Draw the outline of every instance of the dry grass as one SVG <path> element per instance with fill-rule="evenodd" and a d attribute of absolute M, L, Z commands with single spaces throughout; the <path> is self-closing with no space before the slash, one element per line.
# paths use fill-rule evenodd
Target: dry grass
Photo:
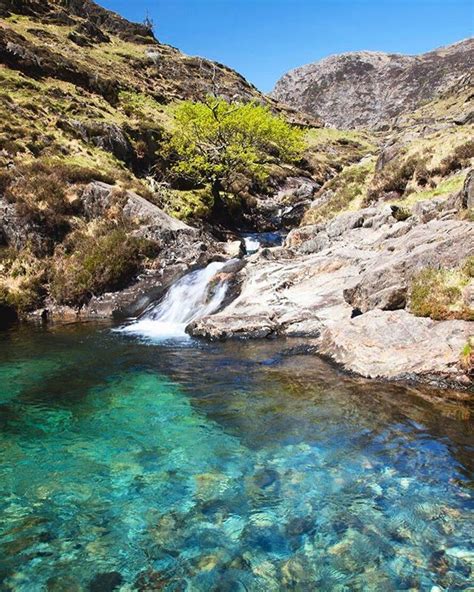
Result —
<path fill-rule="evenodd" d="M 464 290 L 472 280 L 474 276 L 474 257 L 470 257 L 458 268 L 453 270 L 428 268 L 418 273 L 412 280 L 409 297 L 409 308 L 412 313 L 418 316 L 429 317 L 435 320 L 460 319 L 467 320 L 474 320 L 474 310 L 468 306 L 464 298 Z"/>

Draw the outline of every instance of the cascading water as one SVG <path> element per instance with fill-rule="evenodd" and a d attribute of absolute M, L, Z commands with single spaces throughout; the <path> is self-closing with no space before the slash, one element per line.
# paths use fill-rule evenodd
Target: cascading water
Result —
<path fill-rule="evenodd" d="M 191 272 L 179 280 L 171 287 L 162 301 L 144 314 L 141 318 L 129 325 L 119 329 L 119 331 L 153 339 L 174 338 L 181 338 L 186 337 L 185 328 L 191 322 L 197 319 L 213 313 L 219 308 L 225 298 L 227 287 L 225 282 L 215 283 L 211 281 L 214 277 L 226 263 L 220 262 L 213 262 L 203 269 Z"/>
<path fill-rule="evenodd" d="M 256 252 L 260 249 L 260 242 L 253 237 L 254 236 L 249 235 L 249 236 L 244 237 L 245 246 L 247 254 L 252 254 Z"/>

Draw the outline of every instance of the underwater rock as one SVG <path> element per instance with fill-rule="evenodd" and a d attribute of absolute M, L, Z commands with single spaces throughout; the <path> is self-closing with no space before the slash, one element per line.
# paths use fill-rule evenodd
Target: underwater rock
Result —
<path fill-rule="evenodd" d="M 89 592 L 111 592 L 116 589 L 121 585 L 123 581 L 123 577 L 120 573 L 116 571 L 108 572 L 100 573 L 96 574 L 89 584 L 88 588 Z"/>
<path fill-rule="evenodd" d="M 48 592 L 81 592 L 82 588 L 80 584 L 77 580 L 72 577 L 64 576 L 65 577 L 58 576 L 50 578 L 47 582 L 46 587 Z"/>
<path fill-rule="evenodd" d="M 290 536 L 298 536 L 309 533 L 316 528 L 314 517 L 310 516 L 305 516 L 303 517 L 294 517 L 287 523 L 286 528 L 286 533 Z"/>
<path fill-rule="evenodd" d="M 263 469 L 259 471 L 255 474 L 253 478 L 254 484 L 258 487 L 263 489 L 268 487 L 274 484 L 279 478 L 278 472 L 270 468 L 266 468 L 268 469 Z"/>
<path fill-rule="evenodd" d="M 133 586 L 133 589 L 139 592 L 157 592 L 164 589 L 167 583 L 167 580 L 161 572 L 149 569 L 140 573 L 139 573 L 137 578 Z"/>

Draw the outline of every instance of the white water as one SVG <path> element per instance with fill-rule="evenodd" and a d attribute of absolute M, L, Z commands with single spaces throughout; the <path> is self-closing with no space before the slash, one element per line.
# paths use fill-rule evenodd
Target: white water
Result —
<path fill-rule="evenodd" d="M 210 264 L 204 269 L 191 272 L 179 280 L 170 288 L 162 301 L 136 321 L 119 329 L 119 331 L 157 340 L 169 338 L 186 338 L 185 328 L 191 322 L 215 312 L 222 303 L 225 297 L 227 287 L 224 281 L 215 286 L 211 285 L 210 281 L 225 263 L 215 262 Z"/>
<path fill-rule="evenodd" d="M 247 254 L 252 254 L 258 251 L 261 245 L 259 241 L 252 237 L 245 237 L 244 240 Z"/>

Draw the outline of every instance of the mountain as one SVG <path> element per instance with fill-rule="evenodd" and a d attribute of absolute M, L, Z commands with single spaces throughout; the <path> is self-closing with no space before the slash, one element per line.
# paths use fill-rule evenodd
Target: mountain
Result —
<path fill-rule="evenodd" d="M 285 74 L 277 83 L 272 93 L 273 97 L 293 107 L 322 118 L 327 123 L 338 128 L 356 128 L 365 127 L 374 128 L 386 125 L 401 114 L 409 112 L 447 91 L 474 69 L 474 39 L 469 39 L 416 56 L 367 51 L 351 52 L 328 57 L 320 61 L 297 68 Z"/>

